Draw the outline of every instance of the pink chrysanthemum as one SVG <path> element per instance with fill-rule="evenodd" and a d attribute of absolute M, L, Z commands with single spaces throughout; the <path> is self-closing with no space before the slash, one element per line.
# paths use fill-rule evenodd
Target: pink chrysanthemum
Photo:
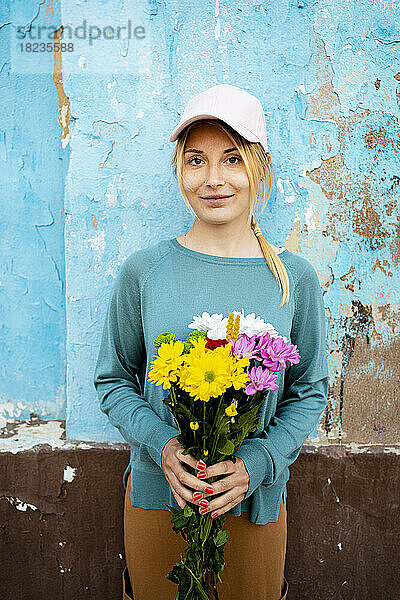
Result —
<path fill-rule="evenodd" d="M 286 360 L 292 364 L 296 364 L 299 363 L 300 357 L 297 347 L 289 342 L 285 342 L 280 336 L 276 338 L 272 338 L 259 350 L 263 365 L 273 372 L 282 372 L 282 368 L 286 368 Z"/>
<path fill-rule="evenodd" d="M 267 369 L 265 369 L 261 366 L 257 366 L 259 367 L 254 367 L 247 372 L 249 376 L 251 381 L 247 385 L 245 389 L 247 395 L 252 395 L 261 390 L 275 390 L 279 387 L 276 382 L 278 375 L 277 373 L 273 373 Z"/>

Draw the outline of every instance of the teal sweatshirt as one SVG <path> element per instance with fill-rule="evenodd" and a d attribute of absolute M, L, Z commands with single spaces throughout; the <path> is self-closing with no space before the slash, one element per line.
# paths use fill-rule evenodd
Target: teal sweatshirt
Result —
<path fill-rule="evenodd" d="M 238 517 L 242 511 L 248 511 L 251 522 L 261 525 L 277 521 L 282 494 L 286 500 L 286 483 L 289 478 L 289 467 L 297 458 L 303 444 L 319 422 L 327 402 L 328 378 L 325 317 L 323 297 L 316 270 L 308 260 L 285 249 L 279 255 L 288 273 L 290 288 L 289 302 L 279 309 L 282 293 L 264 258 L 243 258 L 214 256 L 183 247 L 175 237 L 133 252 L 121 265 L 111 291 L 94 376 L 94 382 L 101 410 L 130 446 L 130 460 L 122 479 L 125 490 L 129 471 L 131 475 L 130 497 L 132 506 L 168 510 L 166 504 L 179 509 L 161 466 L 161 454 L 165 444 L 179 433 L 171 411 L 162 401 L 169 391 L 148 381 L 148 372 L 158 350 L 154 344 L 155 337 L 162 332 L 172 332 L 183 341 L 191 331 L 188 327 L 195 315 L 221 313 L 227 317 L 231 310 L 253 313 L 273 325 L 279 334 L 297 345 L 301 358 L 297 365 L 289 365 L 278 377 L 279 390 L 269 392 L 261 408 L 260 427 L 248 437 L 234 455 L 243 460 L 249 475 L 249 488 L 244 499 L 228 512 Z"/>

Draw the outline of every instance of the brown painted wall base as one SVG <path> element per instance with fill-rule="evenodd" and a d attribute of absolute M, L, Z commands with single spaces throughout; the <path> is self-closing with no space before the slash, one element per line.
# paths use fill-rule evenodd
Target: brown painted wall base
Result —
<path fill-rule="evenodd" d="M 1 560 L 0 600 L 120 600 L 122 596 L 122 572 L 125 564 L 123 545 L 123 496 L 122 475 L 129 460 L 129 448 L 123 444 L 97 444 L 88 449 L 53 449 L 47 444 L 20 453 L 0 452 Z M 288 485 L 288 541 L 286 575 L 290 588 L 287 600 L 398 600 L 400 596 L 399 540 L 400 536 L 400 463 L 399 459 L 400 447 L 371 446 L 361 452 L 352 452 L 348 446 L 317 446 L 305 445 L 295 463 L 290 467 L 291 475 Z M 69 466 L 75 470 L 72 481 L 64 481 L 64 469 Z"/>

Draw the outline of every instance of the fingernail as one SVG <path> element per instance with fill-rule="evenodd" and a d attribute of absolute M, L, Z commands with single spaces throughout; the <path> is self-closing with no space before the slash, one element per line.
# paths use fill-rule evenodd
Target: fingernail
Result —
<path fill-rule="evenodd" d="M 193 499 L 196 501 L 203 497 L 203 494 L 200 492 L 194 492 L 193 495 Z"/>
<path fill-rule="evenodd" d="M 211 515 L 211 516 L 213 519 L 217 516 L 217 512 L 213 512 Z"/>
<path fill-rule="evenodd" d="M 208 503 L 209 504 L 207 500 L 203 499 L 204 500 L 201 500 L 199 504 L 204 507 L 208 507 Z"/>
<path fill-rule="evenodd" d="M 208 508 L 204 507 L 205 508 L 200 508 L 199 510 L 201 514 L 203 514 L 207 512 Z"/>
<path fill-rule="evenodd" d="M 199 460 L 196 465 L 196 469 L 201 470 L 205 470 L 206 466 L 205 462 L 203 460 Z"/>
<path fill-rule="evenodd" d="M 213 493 L 213 488 L 211 486 L 208 486 L 205 488 L 205 492 L 208 493 L 213 494 L 214 492 Z"/>
<path fill-rule="evenodd" d="M 199 471 L 197 475 L 198 478 L 200 479 L 204 479 L 206 476 L 206 472 L 204 471 Z"/>

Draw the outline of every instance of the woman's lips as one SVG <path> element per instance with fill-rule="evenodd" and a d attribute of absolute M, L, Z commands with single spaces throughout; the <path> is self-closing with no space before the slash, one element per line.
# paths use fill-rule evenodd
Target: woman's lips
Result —
<path fill-rule="evenodd" d="M 234 196 L 232 195 L 221 198 L 202 198 L 206 203 L 212 206 L 221 206 L 226 203 L 226 201 L 230 198 Z"/>

